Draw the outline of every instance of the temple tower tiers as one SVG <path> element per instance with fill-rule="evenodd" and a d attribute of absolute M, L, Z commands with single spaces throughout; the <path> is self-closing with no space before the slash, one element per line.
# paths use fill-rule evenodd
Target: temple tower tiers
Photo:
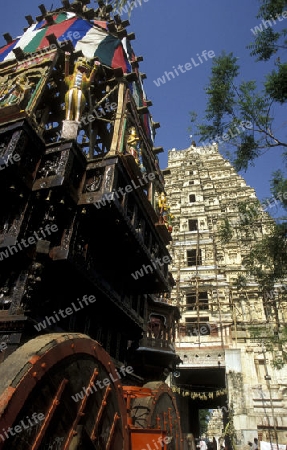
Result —
<path fill-rule="evenodd" d="M 210 418 L 207 429 L 206 434 L 207 438 L 211 441 L 213 440 L 213 437 L 221 436 L 223 428 L 223 416 L 222 411 L 221 409 L 211 410 Z M 219 442 L 215 437 L 217 445 L 219 445 Z"/>
<path fill-rule="evenodd" d="M 169 249 L 172 257 L 171 271 L 176 283 L 171 295 L 171 301 L 181 307 L 181 316 L 176 343 L 178 353 L 182 361 L 172 381 L 173 387 L 179 398 L 184 433 L 193 433 L 195 437 L 199 437 L 198 409 L 217 409 L 222 411 L 225 434 L 240 449 L 246 448 L 247 443 L 257 437 L 263 441 L 286 444 L 287 434 L 287 367 L 279 370 L 272 365 L 273 355 L 267 352 L 262 340 L 252 337 L 251 327 L 275 329 L 278 324 L 286 323 L 286 303 L 281 300 L 280 309 L 264 300 L 257 283 L 246 271 L 242 261 L 254 243 L 259 241 L 270 229 L 273 222 L 257 200 L 255 192 L 219 153 L 218 146 L 214 144 L 208 148 L 192 146 L 184 150 L 170 150 L 168 156 L 168 168 L 164 171 L 167 197 L 173 219 L 173 239 Z M 274 297 L 283 290 L 278 288 Z"/>

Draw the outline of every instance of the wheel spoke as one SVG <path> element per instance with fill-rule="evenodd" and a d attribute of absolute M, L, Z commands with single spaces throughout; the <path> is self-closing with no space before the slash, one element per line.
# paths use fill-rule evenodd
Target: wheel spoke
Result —
<path fill-rule="evenodd" d="M 101 404 L 100 408 L 98 412 L 94 428 L 93 429 L 91 435 L 91 439 L 94 440 L 97 438 L 96 434 L 98 427 L 100 421 L 105 407 L 107 404 L 107 398 L 111 390 L 110 386 L 108 386 L 105 391 Z"/>
<path fill-rule="evenodd" d="M 113 422 L 109 436 L 108 441 L 106 446 L 106 450 L 110 450 L 110 448 L 114 435 L 115 429 L 117 422 L 120 417 L 118 414 L 119 413 L 115 413 Z"/>
<path fill-rule="evenodd" d="M 85 413 L 84 412 L 86 405 L 88 397 L 86 394 L 85 394 L 83 399 L 79 407 L 76 418 L 75 419 L 66 441 L 64 445 L 63 450 L 69 450 L 69 446 L 72 439 L 77 433 L 77 427 L 82 417 Z M 93 385 L 94 381 L 98 375 L 98 371 L 96 370 L 95 369 L 89 381 L 88 387 L 86 388 L 87 392 Z"/>
<path fill-rule="evenodd" d="M 45 415 L 45 418 L 43 423 L 41 427 L 31 448 L 31 450 L 37 450 L 43 438 L 48 427 L 52 417 L 56 409 L 60 402 L 59 403 L 62 394 L 68 381 L 67 379 L 63 379 L 60 385 L 48 411 Z"/>

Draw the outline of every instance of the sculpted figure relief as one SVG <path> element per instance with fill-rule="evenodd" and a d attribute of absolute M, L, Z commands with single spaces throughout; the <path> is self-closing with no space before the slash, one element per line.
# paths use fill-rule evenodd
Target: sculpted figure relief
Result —
<path fill-rule="evenodd" d="M 12 82 L 4 87 L 2 87 L 0 94 L 0 107 L 8 106 L 15 104 L 20 104 L 28 95 L 34 83 L 30 83 L 28 79 L 25 74 L 17 76 Z"/>

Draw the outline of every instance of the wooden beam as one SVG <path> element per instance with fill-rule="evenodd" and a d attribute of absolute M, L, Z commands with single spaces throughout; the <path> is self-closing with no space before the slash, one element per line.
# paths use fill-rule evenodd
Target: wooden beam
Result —
<path fill-rule="evenodd" d="M 109 153 L 109 155 L 116 155 L 117 153 L 121 153 L 122 149 L 123 142 L 122 141 L 124 137 L 125 120 L 125 115 L 126 101 L 125 96 L 126 88 L 125 83 L 121 82 L 119 85 L 118 98 L 118 105 L 116 113 L 116 117 L 114 123 L 114 129 L 113 136 Z"/>
<path fill-rule="evenodd" d="M 163 147 L 153 147 L 152 150 L 154 154 L 156 154 L 163 153 L 164 151 Z"/>

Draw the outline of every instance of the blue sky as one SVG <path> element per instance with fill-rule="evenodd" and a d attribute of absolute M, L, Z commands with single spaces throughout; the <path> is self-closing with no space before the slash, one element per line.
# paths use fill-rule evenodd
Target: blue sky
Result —
<path fill-rule="evenodd" d="M 154 103 L 150 109 L 154 120 L 161 123 L 161 128 L 157 130 L 156 145 L 164 147 L 165 153 L 160 155 L 161 169 L 167 166 L 167 151 L 172 148 L 181 149 L 187 148 L 191 143 L 189 127 L 190 123 L 189 111 L 196 111 L 199 117 L 202 117 L 206 104 L 205 88 L 209 79 L 213 58 L 204 59 L 200 56 L 204 50 L 213 52 L 217 56 L 224 50 L 237 56 L 241 69 L 241 81 L 255 79 L 262 83 L 265 74 L 274 67 L 273 63 L 256 63 L 245 47 L 253 41 L 252 29 L 261 22 L 256 17 L 259 5 L 258 0 L 176 0 L 142 0 L 142 5 L 134 9 L 130 18 L 129 32 L 135 32 L 136 40 L 132 42 L 136 54 L 144 56 L 144 60 L 140 65 L 140 70 L 148 75 L 144 85 L 147 96 Z M 258 197 L 261 200 L 270 195 L 269 184 L 272 171 L 282 167 L 281 149 L 273 149 L 256 161 L 256 166 L 241 174 L 249 185 L 255 189 Z M 38 6 L 42 2 L 34 0 L 23 2 L 16 0 L 10 0 L 5 5 L 0 18 L 0 26 L 1 32 L 0 45 L 4 45 L 3 33 L 8 32 L 14 37 L 21 34 L 27 23 L 24 16 L 30 14 L 34 17 L 40 14 Z M 153 82 L 166 73 L 172 71 L 180 65 L 191 63 L 191 57 L 196 64 L 192 64 L 192 68 L 184 73 L 178 71 L 179 75 L 159 87 Z M 287 115 L 285 106 L 277 118 L 277 125 L 282 137 L 286 136 Z M 60 0 L 51 0 L 45 5 L 47 9 L 60 7 Z M 273 26 L 275 30 L 287 25 L 287 18 L 281 22 Z M 124 13 L 121 19 L 128 19 L 128 15 Z M 198 142 L 198 137 L 194 134 L 192 139 Z M 92 0 L 90 6 L 96 6 Z"/>

